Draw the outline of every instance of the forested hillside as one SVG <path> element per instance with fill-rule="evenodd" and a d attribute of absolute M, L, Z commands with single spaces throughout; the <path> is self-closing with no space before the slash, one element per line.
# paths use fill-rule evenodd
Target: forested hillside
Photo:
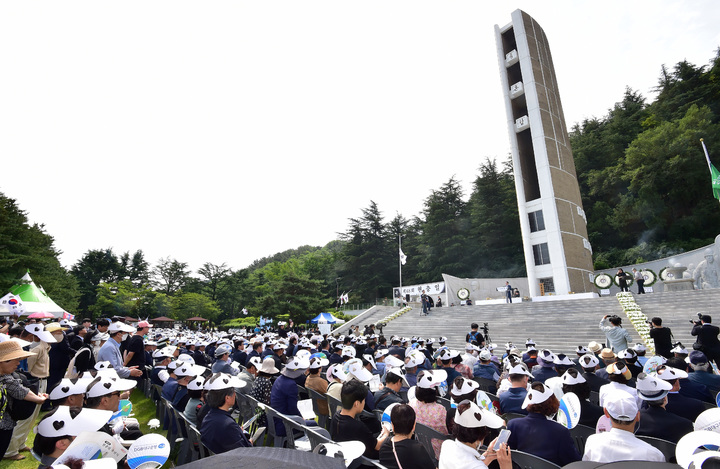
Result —
<path fill-rule="evenodd" d="M 699 140 L 703 137 L 716 164 L 720 163 L 720 61 L 717 55 L 709 67 L 699 67 L 686 62 L 678 63 L 672 70 L 662 67 L 656 100 L 649 104 L 641 94 L 628 88 L 623 97 L 604 117 L 586 120 L 574 126 L 571 133 L 571 142 L 584 205 L 588 219 L 588 231 L 593 248 L 596 269 L 663 257 L 709 244 L 720 231 L 720 204 L 712 196 L 709 171 Z"/>

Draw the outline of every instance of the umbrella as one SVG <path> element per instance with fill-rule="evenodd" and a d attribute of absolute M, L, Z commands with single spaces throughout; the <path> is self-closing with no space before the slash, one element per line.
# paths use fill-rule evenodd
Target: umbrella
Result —
<path fill-rule="evenodd" d="M 28 318 L 33 319 L 45 319 L 52 318 L 56 317 L 52 314 L 47 312 L 37 312 L 29 315 Z"/>

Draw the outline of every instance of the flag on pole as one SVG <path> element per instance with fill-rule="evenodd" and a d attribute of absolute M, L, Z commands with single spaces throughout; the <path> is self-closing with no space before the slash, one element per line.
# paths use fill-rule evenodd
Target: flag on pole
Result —
<path fill-rule="evenodd" d="M 704 152 L 709 168 L 711 175 L 711 181 L 713 193 L 713 196 L 720 201 L 720 171 L 711 163 L 707 149 L 702 138 L 701 137 L 700 141 L 703 148 Z"/>
<path fill-rule="evenodd" d="M 346 293 L 345 292 L 342 296 L 343 305 L 349 303 L 349 295 Z"/>
<path fill-rule="evenodd" d="M 399 252 L 401 265 L 405 265 L 407 260 L 407 256 L 403 253 L 402 249 L 400 247 Z"/>

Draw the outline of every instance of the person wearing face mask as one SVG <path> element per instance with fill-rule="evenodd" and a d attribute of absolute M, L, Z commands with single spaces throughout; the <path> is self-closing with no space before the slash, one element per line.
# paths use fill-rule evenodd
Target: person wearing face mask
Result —
<path fill-rule="evenodd" d="M 135 331 L 134 328 L 116 321 L 110 325 L 108 329 L 110 336 L 109 340 L 102 346 L 98 354 L 97 361 L 108 361 L 112 366 L 121 378 L 136 377 L 142 376 L 143 372 L 135 366 L 127 367 L 123 366 L 123 361 L 120 352 L 120 345 L 130 333 Z"/>
<path fill-rule="evenodd" d="M 94 331 L 97 332 L 92 338 L 92 344 L 94 357 L 96 362 L 100 350 L 105 343 L 106 343 L 109 338 L 109 334 L 107 332 L 103 333 L 104 332 Z"/>

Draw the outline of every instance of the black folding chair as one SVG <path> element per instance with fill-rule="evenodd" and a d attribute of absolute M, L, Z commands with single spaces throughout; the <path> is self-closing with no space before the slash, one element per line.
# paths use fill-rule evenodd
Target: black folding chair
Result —
<path fill-rule="evenodd" d="M 322 427 L 328 429 L 329 427 L 329 420 L 330 420 L 328 415 L 322 415 L 320 412 L 320 402 L 324 402 L 327 407 L 328 401 L 325 395 L 320 393 L 319 392 L 309 388 L 306 388 L 313 405 L 313 410 L 318 418 L 318 424 Z"/>
<path fill-rule="evenodd" d="M 667 462 L 676 462 L 675 451 L 676 453 L 676 443 L 661 439 L 647 436 L 637 436 L 637 438 L 651 445 L 661 451 L 665 457 Z"/>
<path fill-rule="evenodd" d="M 165 412 L 169 420 L 169 424 L 167 432 L 167 438 L 170 444 L 171 451 L 174 448 L 179 434 L 178 430 L 178 426 L 174 408 L 171 402 L 164 398 L 162 398 L 163 405 L 165 408 Z"/>
<path fill-rule="evenodd" d="M 214 455 L 214 453 L 208 449 L 202 441 L 200 432 L 198 428 L 194 426 L 189 426 L 188 429 L 191 434 L 192 432 L 192 441 L 197 444 L 198 454 L 198 459 L 202 459 Z"/>
<path fill-rule="evenodd" d="M 444 441 L 452 438 L 452 436 L 441 433 L 423 424 L 416 422 L 415 433 L 416 437 L 424 447 L 437 466 L 438 462 L 435 456 L 435 451 L 432 444 L 432 440 L 435 439 Z"/>
<path fill-rule="evenodd" d="M 480 390 L 494 394 L 497 392 L 497 387 L 496 382 L 490 379 L 478 377 L 474 377 L 473 380 L 479 384 L 479 388 Z"/>
<path fill-rule="evenodd" d="M 273 447 L 278 448 L 282 448 L 286 446 L 287 440 L 287 436 L 282 436 L 277 434 L 276 418 L 280 419 L 278 412 L 273 409 L 269 406 L 262 404 L 261 403 L 261 407 L 264 411 L 266 415 L 267 419 L 267 434 L 271 439 L 272 437 Z"/>
<path fill-rule="evenodd" d="M 236 391 L 236 405 L 238 409 L 240 416 L 240 423 L 248 420 L 254 416 L 256 411 L 257 406 L 253 399 L 249 396 L 240 392 Z"/>
<path fill-rule="evenodd" d="M 511 456 L 514 468 L 518 467 L 521 469 L 559 469 L 560 466 L 537 456 L 517 450 L 511 450 Z"/>
<path fill-rule="evenodd" d="M 178 454 L 178 465 L 186 464 L 191 461 L 192 448 L 191 448 L 189 436 L 188 437 L 187 421 L 182 412 L 173 407 L 174 416 L 178 431 L 178 437 L 182 439 L 179 453 Z"/>
<path fill-rule="evenodd" d="M 452 408 L 452 404 L 449 400 L 438 396 L 437 401 L 439 403 L 445 407 L 446 411 L 448 411 Z"/>
<path fill-rule="evenodd" d="M 164 407 L 161 403 L 162 386 L 155 384 L 153 384 L 152 387 L 154 391 L 152 394 L 153 399 L 156 405 L 156 416 L 160 421 L 161 423 L 164 422 Z"/>
<path fill-rule="evenodd" d="M 580 455 L 584 454 L 585 443 L 587 438 L 588 437 L 596 433 L 596 431 L 594 428 L 583 425 L 578 424 L 573 428 L 569 430 L 571 436 Z"/>
<path fill-rule="evenodd" d="M 328 394 L 325 395 L 327 399 L 330 412 L 330 418 L 342 409 L 342 405 L 340 401 L 336 399 L 332 396 Z"/>
<path fill-rule="evenodd" d="M 521 414 L 517 413 L 507 412 L 501 415 L 501 417 L 507 422 L 508 422 L 513 419 L 526 417 L 526 415 Z"/>

